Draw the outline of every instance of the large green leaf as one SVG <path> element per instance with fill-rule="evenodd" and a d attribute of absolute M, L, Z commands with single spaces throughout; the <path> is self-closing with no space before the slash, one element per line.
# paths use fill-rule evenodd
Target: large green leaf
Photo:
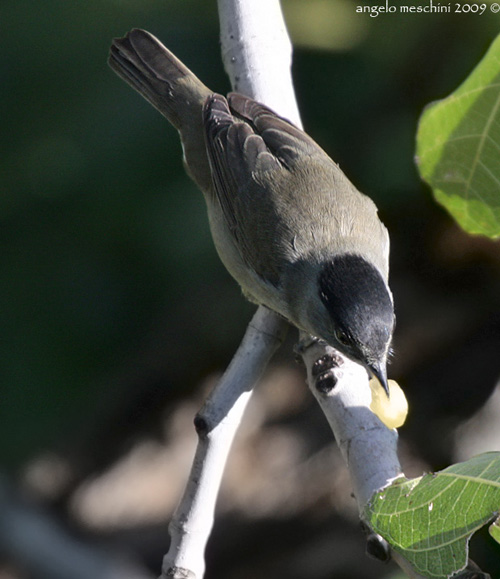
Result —
<path fill-rule="evenodd" d="M 417 137 L 417 162 L 422 178 L 432 187 L 436 200 L 443 205 L 467 232 L 495 237 L 500 236 L 500 35 L 494 42 L 485 56 L 463 84 L 447 98 L 432 104 L 424 112 L 420 121 Z"/>
<path fill-rule="evenodd" d="M 412 564 L 419 573 L 428 577 L 447 577 L 464 568 L 467 564 L 469 539 L 474 532 L 499 514 L 500 506 L 500 453 L 493 452 L 480 455 L 466 462 L 457 464 L 437 473 L 410 480 L 398 481 L 375 496 L 365 510 L 365 517 L 374 530 L 383 537 Z"/>

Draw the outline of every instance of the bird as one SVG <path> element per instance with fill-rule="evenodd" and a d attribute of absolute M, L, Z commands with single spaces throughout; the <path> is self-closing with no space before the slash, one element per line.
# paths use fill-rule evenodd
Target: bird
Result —
<path fill-rule="evenodd" d="M 389 287 L 389 233 L 379 218 L 376 204 L 353 185 L 339 167 L 309 135 L 264 105 L 247 96 L 232 92 L 225 97 L 212 91 L 151 33 L 140 29 L 133 29 L 124 36 L 113 40 L 108 61 L 111 68 L 160 112 L 179 131 L 186 171 L 202 191 L 206 202 L 211 233 L 219 256 L 248 299 L 279 314 L 300 330 L 328 344 L 348 358 L 364 366 L 369 375 L 376 378 L 389 396 L 386 365 L 390 352 L 395 323 L 393 296 Z"/>

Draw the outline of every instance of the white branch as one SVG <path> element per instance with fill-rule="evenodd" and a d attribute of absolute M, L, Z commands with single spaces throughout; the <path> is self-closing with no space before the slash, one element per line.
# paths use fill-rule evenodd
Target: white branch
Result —
<path fill-rule="evenodd" d="M 260 307 L 253 318 L 241 346 L 218 387 L 214 391 L 197 417 L 199 442 L 189 481 L 182 501 L 170 525 L 171 547 L 164 560 L 162 578 L 202 579 L 204 569 L 204 552 L 213 521 L 217 493 L 230 446 L 252 389 L 281 340 L 286 323 L 267 309 Z M 331 348 L 312 341 L 309 346 L 301 349 L 307 367 L 309 387 L 319 402 L 332 428 L 349 468 L 360 512 L 374 492 L 387 484 L 401 473 L 396 450 L 398 433 L 387 429 L 369 409 L 371 398 L 366 371 Z M 292 48 L 282 16 L 279 0 L 218 0 L 223 59 L 234 89 L 265 104 L 297 125 L 301 126 L 290 72 Z M 324 361 L 339 361 L 339 366 L 326 370 L 331 374 L 325 379 Z"/>
<path fill-rule="evenodd" d="M 215 388 L 198 414 L 195 421 L 199 439 L 195 457 L 184 496 L 170 523 L 171 546 L 163 562 L 162 578 L 185 579 L 202 579 L 204 571 L 204 552 L 212 527 L 216 500 L 222 475 L 231 444 L 254 385 L 259 380 L 271 357 L 283 340 L 288 326 L 280 317 L 263 308 L 259 308 L 250 323 L 240 346 L 219 384 Z"/>
<path fill-rule="evenodd" d="M 360 514 L 373 493 L 391 483 L 391 480 L 401 475 L 401 469 L 397 455 L 397 431 L 388 429 L 370 410 L 371 394 L 366 370 L 360 365 L 345 358 L 332 348 L 316 342 L 304 347 L 302 354 L 307 367 L 309 387 L 319 403 L 332 429 L 340 449 L 349 469 Z"/>
<path fill-rule="evenodd" d="M 397 454 L 397 432 L 386 428 L 370 410 L 371 398 L 367 372 L 361 366 L 346 358 L 331 348 L 316 342 L 313 346 L 303 349 L 303 357 L 306 364 L 309 387 L 318 401 L 332 429 L 349 469 L 360 514 L 373 493 L 390 483 L 393 478 L 402 474 Z M 265 104 L 300 127 L 302 127 L 291 76 L 292 47 L 283 18 L 278 0 L 219 0 L 219 9 L 223 60 L 234 89 L 248 95 Z M 316 361 L 333 357 L 341 362 L 341 367 L 333 371 L 336 383 L 335 388 L 328 393 L 319 391 L 317 377 L 312 376 Z"/>
<path fill-rule="evenodd" d="M 281 10 L 279 0 L 218 0 L 222 50 L 222 58 L 234 90 L 258 100 L 300 127 L 300 117 L 295 97 L 291 73 L 292 47 Z"/>

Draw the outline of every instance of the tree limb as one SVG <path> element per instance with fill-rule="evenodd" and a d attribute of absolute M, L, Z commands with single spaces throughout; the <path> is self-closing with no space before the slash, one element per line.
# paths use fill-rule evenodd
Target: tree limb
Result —
<path fill-rule="evenodd" d="M 162 577 L 201 579 L 204 569 L 203 554 L 213 521 L 216 496 L 228 452 L 252 388 L 283 336 L 285 322 L 261 306 L 255 315 L 237 355 L 196 419 L 199 442 L 191 474 L 184 497 L 170 526 L 172 545 L 164 560 Z M 369 409 L 371 397 L 366 370 L 324 344 L 304 337 L 300 351 L 306 364 L 309 387 L 317 399 L 331 426 L 350 471 L 360 513 L 372 494 L 401 473 L 397 455 L 397 433 L 387 429 Z M 290 70 L 292 48 L 282 16 L 279 0 L 218 0 L 223 60 L 234 90 L 248 95 L 272 108 L 279 114 L 301 127 Z M 250 359 L 247 342 L 252 342 L 257 348 Z M 255 332 L 255 327 L 266 328 Z M 269 334 L 276 336 L 268 341 Z"/>

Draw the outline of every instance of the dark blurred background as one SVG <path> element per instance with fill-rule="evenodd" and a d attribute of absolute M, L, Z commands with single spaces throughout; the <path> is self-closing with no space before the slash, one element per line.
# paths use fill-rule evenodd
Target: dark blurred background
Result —
<path fill-rule="evenodd" d="M 191 419 L 236 348 L 253 311 L 218 260 L 210 240 L 203 199 L 183 172 L 178 136 L 163 118 L 112 73 L 105 63 L 111 39 L 139 26 L 155 33 L 215 91 L 230 90 L 221 64 L 216 0 L 89 0 L 81 2 L 11 0 L 0 3 L 0 99 L 3 134 L 0 159 L 0 297 L 2 338 L 0 408 L 0 578 L 37 579 L 157 576 L 168 542 L 167 525 L 187 475 L 196 441 Z M 500 248 L 498 243 L 464 234 L 432 199 L 431 193 L 419 179 L 413 160 L 418 117 L 426 104 L 449 94 L 470 72 L 500 30 L 500 17 L 487 9 L 483 15 L 427 14 L 358 14 L 352 0 L 282 0 L 295 50 L 293 72 L 305 129 L 330 153 L 359 189 L 373 197 L 392 236 L 391 277 L 398 321 L 390 375 L 402 384 L 410 403 L 410 417 L 400 432 L 401 458 L 408 476 L 440 468 L 484 450 L 500 450 L 500 404 L 496 386 L 500 370 Z M 302 369 L 294 364 L 292 350 L 296 335 L 291 331 L 254 398 L 232 454 L 221 493 L 214 532 L 207 550 L 207 579 L 286 578 L 335 579 L 398 577 L 396 568 L 366 559 L 349 482 L 327 424 L 306 388 Z M 500 549 L 483 533 L 472 542 L 472 557 L 495 577 L 500 577 Z"/>

